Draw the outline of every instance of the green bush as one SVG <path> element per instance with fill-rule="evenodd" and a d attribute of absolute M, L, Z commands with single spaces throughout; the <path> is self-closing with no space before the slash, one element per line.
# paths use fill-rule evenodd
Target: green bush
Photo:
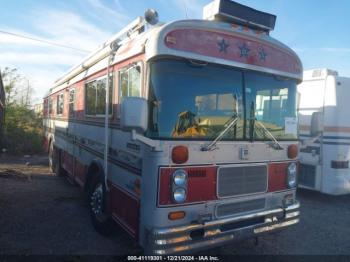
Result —
<path fill-rule="evenodd" d="M 32 110 L 20 105 L 13 104 L 7 106 L 5 112 L 5 119 L 3 136 L 3 145 L 7 150 L 8 153 L 13 154 L 35 154 L 42 153 L 43 135 L 42 123 L 42 119 Z"/>

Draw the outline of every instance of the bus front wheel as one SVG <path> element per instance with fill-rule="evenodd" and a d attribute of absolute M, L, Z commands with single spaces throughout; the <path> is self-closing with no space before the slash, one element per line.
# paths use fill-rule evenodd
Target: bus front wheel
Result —
<path fill-rule="evenodd" d="M 112 233 L 112 221 L 107 213 L 106 202 L 106 192 L 104 184 L 101 179 L 94 179 L 91 183 L 91 190 L 89 193 L 90 209 L 90 213 L 92 221 L 93 226 L 98 233 L 105 236 L 110 236 Z"/>

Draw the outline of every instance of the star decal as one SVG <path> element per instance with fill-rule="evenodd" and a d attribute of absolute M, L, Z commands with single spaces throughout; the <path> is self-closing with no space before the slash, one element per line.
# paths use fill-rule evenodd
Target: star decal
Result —
<path fill-rule="evenodd" d="M 217 43 L 219 47 L 219 51 L 220 53 L 222 52 L 227 53 L 227 49 L 230 45 L 226 42 L 224 38 L 219 42 Z"/>
<path fill-rule="evenodd" d="M 240 57 L 248 57 L 250 50 L 246 45 L 245 42 L 243 45 L 238 47 L 240 50 Z"/>
<path fill-rule="evenodd" d="M 259 57 L 261 61 L 265 61 L 267 56 L 267 55 L 264 49 L 262 48 L 261 48 L 258 53 L 259 53 Z"/>

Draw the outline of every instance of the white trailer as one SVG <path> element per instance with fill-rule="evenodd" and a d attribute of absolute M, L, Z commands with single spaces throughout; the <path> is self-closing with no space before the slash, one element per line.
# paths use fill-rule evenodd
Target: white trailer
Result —
<path fill-rule="evenodd" d="M 298 87 L 298 91 L 300 95 L 299 110 L 299 128 L 301 144 L 300 145 L 300 164 L 299 187 L 310 189 L 333 195 L 340 195 L 350 193 L 350 171 L 349 167 L 350 151 L 350 119 L 349 115 L 350 103 L 350 78 L 340 77 L 337 72 L 327 69 L 305 70 L 303 77 L 303 81 Z"/>

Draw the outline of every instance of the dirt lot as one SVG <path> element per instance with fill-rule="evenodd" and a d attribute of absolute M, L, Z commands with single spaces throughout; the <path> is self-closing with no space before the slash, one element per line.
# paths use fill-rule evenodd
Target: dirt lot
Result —
<path fill-rule="evenodd" d="M 46 157 L 8 158 L 1 157 L 0 162 L 0 254 L 45 254 L 78 255 L 90 254 L 105 255 L 121 255 L 139 253 L 139 249 L 126 234 L 117 230 L 112 238 L 105 238 L 97 234 L 91 226 L 88 209 L 81 189 L 71 184 L 64 178 L 52 175 L 48 170 Z M 295 226 L 283 231 L 261 237 L 257 246 L 254 244 L 254 240 L 247 240 L 238 244 L 233 244 L 222 248 L 221 254 L 350 254 L 350 196 L 332 197 L 308 191 L 301 191 L 297 194 L 302 205 L 301 212 L 301 222 Z"/>

